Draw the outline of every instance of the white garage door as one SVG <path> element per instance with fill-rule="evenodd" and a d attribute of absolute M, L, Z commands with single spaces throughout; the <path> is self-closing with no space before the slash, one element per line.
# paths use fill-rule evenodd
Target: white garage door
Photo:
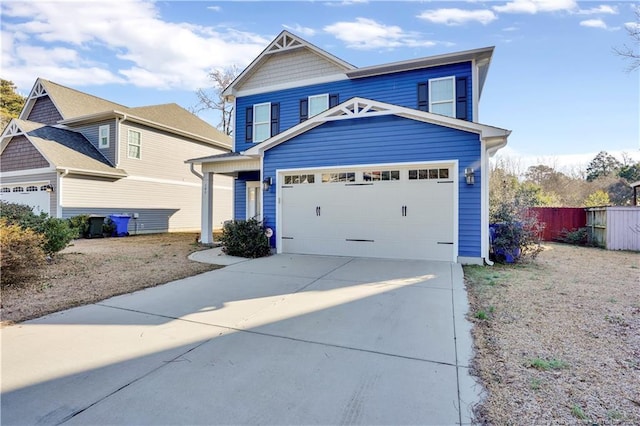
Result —
<path fill-rule="evenodd" d="M 288 172 L 279 174 L 281 229 L 281 252 L 294 253 L 454 261 L 454 192 L 453 165 L 429 165 L 404 167 L 377 167 Z"/>
<path fill-rule="evenodd" d="M 13 203 L 23 204 L 32 207 L 35 214 L 39 214 L 43 212 L 49 215 L 50 211 L 50 199 L 51 193 L 46 191 L 46 183 L 28 183 L 26 184 L 21 184 L 3 185 L 0 189 L 0 200 Z"/>

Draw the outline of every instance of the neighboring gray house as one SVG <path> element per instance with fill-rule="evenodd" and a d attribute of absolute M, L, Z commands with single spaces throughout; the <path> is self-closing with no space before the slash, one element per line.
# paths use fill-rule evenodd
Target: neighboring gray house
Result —
<path fill-rule="evenodd" d="M 11 121 L 2 133 L 0 149 L 0 199 L 29 205 L 37 212 L 44 212 L 54 217 L 66 218 L 80 214 L 130 214 L 134 219 L 129 222 L 129 231 L 137 233 L 191 231 L 201 230 L 200 204 L 203 199 L 201 173 L 184 162 L 187 158 L 228 153 L 232 143 L 229 137 L 176 104 L 167 104 L 130 108 L 39 78 L 30 93 L 19 118 Z M 209 225 L 215 228 L 221 227 L 223 222 L 231 218 L 233 177 L 217 176 L 213 185 L 215 222 Z"/>

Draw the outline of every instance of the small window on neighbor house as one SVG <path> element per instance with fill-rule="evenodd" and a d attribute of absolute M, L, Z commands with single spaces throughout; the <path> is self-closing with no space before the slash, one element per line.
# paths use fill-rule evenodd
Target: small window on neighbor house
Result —
<path fill-rule="evenodd" d="M 312 117 L 323 112 L 329 108 L 329 94 L 324 94 L 322 95 L 311 96 L 307 99 L 309 100 L 308 109 L 308 116 Z"/>
<path fill-rule="evenodd" d="M 141 135 L 139 131 L 128 130 L 128 158 L 141 159 Z"/>
<path fill-rule="evenodd" d="M 110 126 L 108 125 L 102 125 L 104 126 L 99 126 L 99 148 L 102 149 L 107 148 L 109 147 L 110 131 Z"/>
<path fill-rule="evenodd" d="M 451 117 L 456 117 L 455 104 L 455 90 L 454 77 L 446 77 L 444 78 L 433 79 L 429 80 L 429 111 L 436 114 L 439 114 Z"/>
<path fill-rule="evenodd" d="M 24 192 L 24 188 L 22 187 L 14 187 L 12 191 L 13 192 Z"/>
<path fill-rule="evenodd" d="M 28 186 L 26 189 L 27 192 L 37 192 L 39 187 L 31 185 L 33 186 Z"/>

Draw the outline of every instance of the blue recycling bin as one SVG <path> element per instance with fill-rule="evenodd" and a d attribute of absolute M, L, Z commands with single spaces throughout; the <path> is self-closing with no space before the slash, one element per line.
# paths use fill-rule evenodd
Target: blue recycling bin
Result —
<path fill-rule="evenodd" d="M 125 215 L 120 215 L 116 214 L 114 215 L 109 215 L 110 219 L 114 222 L 115 226 L 115 231 L 114 229 L 113 235 L 118 237 L 127 236 L 129 235 L 128 230 L 128 224 L 131 216 Z"/>
<path fill-rule="evenodd" d="M 496 247 L 494 240 L 499 237 L 503 228 L 507 226 L 506 224 L 502 223 L 495 223 L 489 225 L 489 230 L 490 244 L 494 255 L 498 260 L 502 259 L 506 263 L 515 263 L 519 259 L 521 255 L 521 251 L 518 245 L 518 241 L 514 241 L 514 246 L 509 248 Z M 516 226 L 522 228 L 522 223 L 516 223 Z"/>

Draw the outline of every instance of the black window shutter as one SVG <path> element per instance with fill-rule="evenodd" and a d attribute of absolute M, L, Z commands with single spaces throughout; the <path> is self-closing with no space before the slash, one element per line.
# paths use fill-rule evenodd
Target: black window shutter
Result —
<path fill-rule="evenodd" d="M 270 136 L 274 136 L 278 134 L 279 132 L 279 118 L 280 112 L 279 103 L 272 103 L 271 106 L 271 132 Z"/>
<path fill-rule="evenodd" d="M 456 80 L 456 118 L 466 120 L 468 119 L 467 112 L 467 77 L 457 77 Z"/>
<path fill-rule="evenodd" d="M 306 98 L 300 100 L 300 106 L 299 110 L 300 118 L 300 122 L 302 122 L 308 119 L 308 99 Z"/>
<path fill-rule="evenodd" d="M 428 90 L 428 83 L 418 83 L 417 88 L 418 93 L 417 96 L 417 109 L 424 111 L 429 111 Z"/>
<path fill-rule="evenodd" d="M 329 108 L 332 108 L 338 105 L 339 101 L 339 97 L 338 94 L 330 94 L 329 97 Z"/>
<path fill-rule="evenodd" d="M 245 140 L 251 142 L 253 139 L 252 135 L 253 131 L 253 107 L 247 107 L 246 110 L 246 129 Z"/>

